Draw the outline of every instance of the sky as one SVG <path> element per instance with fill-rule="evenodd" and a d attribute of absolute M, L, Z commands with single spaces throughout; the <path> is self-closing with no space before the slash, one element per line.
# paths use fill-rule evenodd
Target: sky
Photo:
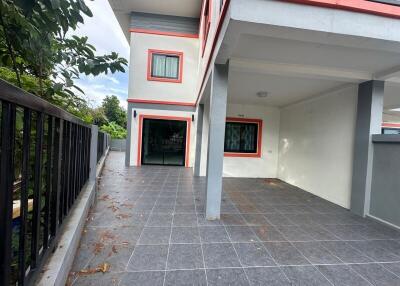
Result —
<path fill-rule="evenodd" d="M 84 17 L 85 21 L 73 34 L 80 36 L 87 36 L 89 43 L 95 46 L 98 54 L 104 54 L 113 52 L 117 52 L 121 56 L 129 60 L 129 45 L 119 25 L 107 0 L 86 1 L 85 2 L 90 8 L 94 17 Z M 99 106 L 106 95 L 117 95 L 122 105 L 125 109 L 127 105 L 128 81 L 128 67 L 126 67 L 126 72 L 104 75 L 100 75 L 95 77 L 82 75 L 75 83 L 84 90 L 85 95 L 91 107 L 95 107 Z"/>

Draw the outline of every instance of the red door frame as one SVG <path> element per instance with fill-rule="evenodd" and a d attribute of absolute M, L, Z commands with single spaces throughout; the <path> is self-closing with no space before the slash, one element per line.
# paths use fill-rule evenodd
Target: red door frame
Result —
<path fill-rule="evenodd" d="M 185 158 L 185 167 L 189 167 L 190 144 L 190 140 L 191 134 L 190 135 L 191 128 L 191 118 L 189 117 L 164 116 L 154 115 L 150 115 L 140 114 L 139 117 L 138 139 L 137 162 L 137 166 L 141 166 L 142 144 L 142 138 L 143 120 L 146 119 L 156 119 L 165 120 L 182 121 L 186 121 L 187 125 L 186 135 Z"/>

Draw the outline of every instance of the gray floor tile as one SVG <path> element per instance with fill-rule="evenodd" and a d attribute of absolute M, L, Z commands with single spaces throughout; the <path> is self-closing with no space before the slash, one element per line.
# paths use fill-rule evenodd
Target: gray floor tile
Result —
<path fill-rule="evenodd" d="M 312 241 L 314 240 L 309 234 L 304 231 L 298 226 L 277 226 L 278 231 L 289 241 Z"/>
<path fill-rule="evenodd" d="M 206 269 L 207 275 L 208 286 L 243 286 L 250 285 L 248 281 L 245 273 L 243 269 L 239 268 L 226 268 L 224 269 Z"/>
<path fill-rule="evenodd" d="M 200 244 L 171 244 L 169 250 L 167 266 L 167 270 L 186 269 L 193 269 L 204 268 L 203 261 L 202 253 Z"/>
<path fill-rule="evenodd" d="M 221 217 L 221 221 L 224 225 L 229 226 L 246 226 L 247 224 L 245 220 L 242 215 L 238 214 L 222 214 Z"/>
<path fill-rule="evenodd" d="M 315 267 L 331 282 L 336 286 L 360 286 L 371 285 L 367 281 L 354 271 L 347 265 L 319 265 Z"/>
<path fill-rule="evenodd" d="M 197 226 L 197 215 L 193 214 L 175 214 L 174 217 L 173 222 L 173 226 Z"/>
<path fill-rule="evenodd" d="M 336 240 L 340 240 L 338 237 L 328 231 L 324 229 L 319 226 L 315 225 L 304 225 L 300 226 L 301 230 L 308 234 L 310 236 L 315 240 L 319 241 Z"/>
<path fill-rule="evenodd" d="M 265 216 L 267 220 L 270 224 L 275 226 L 288 225 L 294 225 L 292 222 L 283 215 L 281 214 L 266 214 Z"/>
<path fill-rule="evenodd" d="M 167 227 L 171 226 L 172 222 L 173 216 L 172 214 L 160 214 L 154 213 L 152 214 L 151 214 L 146 224 L 146 226 L 150 226 Z"/>
<path fill-rule="evenodd" d="M 305 265 L 310 264 L 304 256 L 293 246 L 290 243 L 286 242 L 265 242 L 264 244 L 271 255 L 279 265 Z"/>
<path fill-rule="evenodd" d="M 280 232 L 276 230 L 276 228 L 272 226 L 256 226 L 252 227 L 252 229 L 257 236 L 260 241 L 287 241 Z"/>
<path fill-rule="evenodd" d="M 283 272 L 279 267 L 259 267 L 255 268 L 246 268 L 245 271 L 249 280 L 251 285 L 254 286 L 290 286 L 291 284 Z"/>
<path fill-rule="evenodd" d="M 171 227 L 145 227 L 142 232 L 142 233 L 138 242 L 139 245 L 147 245 L 156 244 L 154 245 L 163 244 L 169 244 L 169 242 L 171 231 Z"/>
<path fill-rule="evenodd" d="M 226 231 L 224 226 L 203 226 L 199 227 L 199 229 L 200 234 L 202 243 L 221 242 L 230 242 L 229 237 Z"/>
<path fill-rule="evenodd" d="M 203 244 L 203 250 L 205 265 L 206 268 L 233 267 L 241 267 L 240 263 L 232 244 L 230 243 L 217 243 L 213 244 Z"/>
<path fill-rule="evenodd" d="M 342 263 L 339 259 L 334 256 L 325 248 L 318 242 L 294 242 L 293 244 L 311 263 L 316 264 L 338 264 Z"/>
<path fill-rule="evenodd" d="M 343 240 L 364 240 L 365 238 L 362 234 L 361 232 L 354 230 L 354 226 L 350 225 L 324 225 L 323 227 L 336 236 Z"/>
<path fill-rule="evenodd" d="M 204 213 L 199 213 L 197 216 L 198 227 L 199 226 L 222 226 L 223 224 L 221 220 L 207 220 Z"/>
<path fill-rule="evenodd" d="M 205 271 L 204 269 L 200 270 L 181 270 L 167 271 L 166 274 L 165 282 L 164 286 L 207 286 L 206 276 Z"/>
<path fill-rule="evenodd" d="M 384 267 L 396 275 L 400 277 L 400 262 L 396 262 L 398 263 L 388 263 L 380 264 Z"/>
<path fill-rule="evenodd" d="M 358 273 L 367 280 L 374 285 L 385 286 L 400 286 L 400 278 L 390 272 L 379 264 L 352 264 L 351 267 Z"/>
<path fill-rule="evenodd" d="M 324 247 L 331 253 L 337 257 L 341 260 L 346 263 L 363 263 L 372 262 L 372 259 L 369 258 L 364 254 L 343 241 L 324 241 L 319 243 Z"/>
<path fill-rule="evenodd" d="M 289 267 L 283 267 L 283 271 L 284 271 L 286 275 L 292 283 L 293 286 L 333 286 L 315 267 L 311 266 L 291 266 Z"/>
<path fill-rule="evenodd" d="M 390 250 L 383 247 L 382 246 L 379 241 L 349 241 L 348 244 L 349 244 L 377 262 L 388 262 L 399 261 L 400 257 L 396 255 Z"/>
<path fill-rule="evenodd" d="M 95 268 L 104 263 L 110 264 L 110 272 L 119 272 L 124 271 L 130 258 L 134 248 L 133 246 L 123 245 L 106 245 L 102 247 L 100 245 L 95 249 L 95 254 L 85 268 L 87 269 L 91 269 Z"/>
<path fill-rule="evenodd" d="M 258 241 L 258 239 L 254 232 L 252 231 L 251 227 L 247 226 L 227 226 L 226 229 L 232 242 L 254 242 Z"/>
<path fill-rule="evenodd" d="M 197 227 L 174 227 L 172 228 L 171 239 L 171 243 L 200 243 L 200 240 L 199 231 Z"/>
<path fill-rule="evenodd" d="M 239 257 L 240 261 L 243 266 L 272 266 L 276 265 L 271 257 L 266 250 L 262 243 L 234 243 L 233 245 Z"/>
<path fill-rule="evenodd" d="M 253 226 L 259 226 L 266 225 L 270 225 L 268 221 L 266 219 L 264 215 L 260 214 L 243 214 L 243 216 L 248 225 Z"/>
<path fill-rule="evenodd" d="M 164 278 L 165 272 L 163 271 L 148 271 L 146 272 L 137 272 L 125 273 L 122 277 L 121 282 L 118 286 L 162 286 L 164 282 Z"/>
<path fill-rule="evenodd" d="M 89 276 L 81 276 L 76 279 L 72 285 L 75 286 L 118 286 L 120 282 L 120 274 L 112 273 L 97 273 Z"/>
<path fill-rule="evenodd" d="M 135 249 L 129 263 L 127 267 L 128 271 L 134 271 L 155 270 L 165 270 L 168 250 L 168 245 L 138 245 Z"/>
<path fill-rule="evenodd" d="M 72 266 L 71 271 L 75 272 L 87 268 L 86 266 L 95 254 L 94 247 L 95 246 L 90 246 L 81 244 L 77 250 L 74 261 Z"/>

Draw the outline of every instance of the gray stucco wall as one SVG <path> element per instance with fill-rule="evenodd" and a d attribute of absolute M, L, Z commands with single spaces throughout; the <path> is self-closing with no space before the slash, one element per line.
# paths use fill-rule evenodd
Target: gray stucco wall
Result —
<path fill-rule="evenodd" d="M 144 29 L 161 31 L 170 32 L 185 33 L 190 34 L 198 34 L 199 24 L 199 18 L 192 18 L 182 17 L 163 15 L 135 12 L 131 12 L 131 17 L 130 28 L 139 29 Z"/>
<path fill-rule="evenodd" d="M 113 151 L 126 151 L 126 139 L 113 139 L 111 140 L 110 149 Z"/>
<path fill-rule="evenodd" d="M 373 135 L 374 147 L 374 157 L 372 183 L 370 213 L 370 215 L 400 227 L 400 135 Z"/>

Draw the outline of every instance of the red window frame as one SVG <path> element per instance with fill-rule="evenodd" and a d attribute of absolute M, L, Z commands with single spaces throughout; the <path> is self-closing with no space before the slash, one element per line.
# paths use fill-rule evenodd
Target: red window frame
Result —
<path fill-rule="evenodd" d="M 212 5 L 212 0 L 204 0 L 204 2 L 201 21 L 202 23 L 201 28 L 202 26 L 202 56 L 204 56 L 204 54 L 208 38 L 211 25 Z"/>
<path fill-rule="evenodd" d="M 260 119 L 241 118 L 227 117 L 225 122 L 230 122 L 249 123 L 253 123 L 258 125 L 257 140 L 257 152 L 255 153 L 246 153 L 228 152 L 224 152 L 224 156 L 227 157 L 240 157 L 257 158 L 261 158 L 262 152 L 262 141 L 263 121 Z"/>
<path fill-rule="evenodd" d="M 184 54 L 183 52 L 175 51 L 160 50 L 154 49 L 149 49 L 148 52 L 148 57 L 147 76 L 147 80 L 150 81 L 166 82 L 171 83 L 182 83 L 183 79 L 183 58 Z M 171 56 L 177 56 L 179 59 L 179 65 L 178 78 L 176 79 L 157 77 L 152 76 L 152 64 L 153 54 L 159 54 Z"/>

